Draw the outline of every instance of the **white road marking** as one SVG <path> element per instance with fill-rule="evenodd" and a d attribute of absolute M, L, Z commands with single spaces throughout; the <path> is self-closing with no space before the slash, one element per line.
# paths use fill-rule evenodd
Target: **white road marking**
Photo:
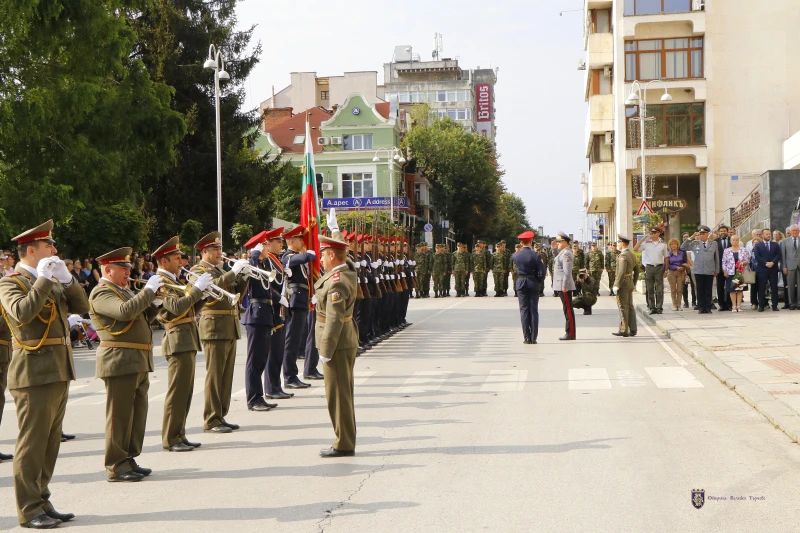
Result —
<path fill-rule="evenodd" d="M 232 394 L 232 398 L 236 398 L 243 397 L 246 395 L 246 388 L 243 388 L 239 390 Z"/>
<path fill-rule="evenodd" d="M 358 386 L 362 385 L 371 377 L 376 374 L 376 371 L 359 371 L 354 373 L 354 386 Z"/>
<path fill-rule="evenodd" d="M 81 385 L 70 385 L 69 390 L 71 392 L 84 388 L 89 386 L 91 384 L 83 384 Z"/>
<path fill-rule="evenodd" d="M 105 402 L 106 394 L 106 390 L 94 393 L 68 402 L 67 406 L 70 407 L 77 405 L 94 405 Z"/>
<path fill-rule="evenodd" d="M 481 388 L 481 392 L 510 392 L 523 390 L 527 378 L 528 370 L 492 370 L 490 374 Z"/>
<path fill-rule="evenodd" d="M 569 369 L 568 374 L 569 390 L 585 390 L 612 389 L 612 385 L 607 372 L 606 368 L 579 368 L 575 369 Z"/>
<path fill-rule="evenodd" d="M 643 321 L 638 322 L 643 326 L 654 339 L 656 339 L 663 349 L 673 357 L 679 365 L 683 366 L 687 366 L 689 364 L 673 350 L 660 336 L 656 334 L 654 330 L 647 324 Z"/>
<path fill-rule="evenodd" d="M 691 374 L 686 368 L 680 367 L 645 367 L 645 370 L 658 388 L 701 388 L 705 386 Z"/>
<path fill-rule="evenodd" d="M 419 393 L 438 390 L 444 383 L 452 372 L 450 371 L 418 371 L 401 386 L 393 392 L 400 393 L 406 394 L 411 393 Z"/>
<path fill-rule="evenodd" d="M 622 370 L 616 372 L 617 381 L 621 387 L 644 387 L 647 383 L 645 375 L 640 372 L 632 370 Z"/>

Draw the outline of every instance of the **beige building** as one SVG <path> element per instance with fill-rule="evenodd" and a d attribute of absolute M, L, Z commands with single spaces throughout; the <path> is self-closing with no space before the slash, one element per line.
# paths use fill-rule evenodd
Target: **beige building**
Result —
<path fill-rule="evenodd" d="M 315 72 L 291 72 L 291 84 L 260 103 L 261 115 L 267 108 L 281 108 L 308 109 L 314 107 L 321 107 L 328 109 L 342 105 L 349 95 L 359 93 L 365 96 L 370 104 L 384 103 L 384 86 L 377 83 L 377 71 L 362 71 L 360 72 L 346 72 L 341 76 L 318 77 Z"/>
<path fill-rule="evenodd" d="M 638 105 L 646 89 L 645 152 L 646 191 L 649 203 L 672 206 L 660 214 L 669 220 L 668 237 L 679 236 L 681 229 L 730 222 L 730 213 L 759 182 L 758 177 L 767 170 L 789 168 L 800 164 L 800 138 L 789 139 L 800 127 L 800 67 L 796 59 L 800 46 L 800 3 L 796 0 L 774 0 L 756 3 L 746 0 L 585 0 L 586 27 L 585 32 L 585 96 L 588 108 L 584 147 L 590 166 L 584 182 L 584 203 L 588 213 L 605 214 L 609 236 L 634 233 L 633 214 L 641 203 L 642 162 Z M 633 91 L 640 99 L 629 98 Z"/>

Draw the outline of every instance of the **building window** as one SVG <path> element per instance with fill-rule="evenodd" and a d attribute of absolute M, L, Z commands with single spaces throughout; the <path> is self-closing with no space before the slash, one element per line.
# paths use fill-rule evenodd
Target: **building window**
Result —
<path fill-rule="evenodd" d="M 451 109 L 439 109 L 431 110 L 430 114 L 431 118 L 437 118 L 441 119 L 447 117 L 453 120 L 472 121 L 472 110 L 469 108 L 453 108 Z"/>
<path fill-rule="evenodd" d="M 360 134 L 358 135 L 343 135 L 343 150 L 373 150 L 373 134 Z"/>
<path fill-rule="evenodd" d="M 624 16 L 659 14 L 664 13 L 684 13 L 692 11 L 692 0 L 625 0 L 624 5 Z"/>
<path fill-rule="evenodd" d="M 436 94 L 436 101 L 439 102 L 447 102 L 447 91 L 441 90 L 443 91 L 437 91 Z"/>
<path fill-rule="evenodd" d="M 698 38 L 685 38 L 629 41 L 625 42 L 626 81 L 638 80 L 669 79 L 702 78 L 704 74 L 703 63 L 703 37 Z"/>
<path fill-rule="evenodd" d="M 414 186 L 415 202 L 416 205 L 420 205 L 422 203 L 421 200 L 421 185 L 423 184 L 415 184 Z"/>
<path fill-rule="evenodd" d="M 305 135 L 300 134 L 302 135 L 295 135 L 293 142 L 294 145 L 300 145 L 304 144 L 305 140 Z"/>
<path fill-rule="evenodd" d="M 591 163 L 609 162 L 613 162 L 613 143 L 606 143 L 606 135 L 594 135 L 591 154 Z"/>
<path fill-rule="evenodd" d="M 344 173 L 342 176 L 342 197 L 348 198 L 353 197 L 359 198 L 364 197 L 374 197 L 374 179 L 372 173 Z"/>
<path fill-rule="evenodd" d="M 323 100 L 329 100 L 329 91 L 325 90 L 320 92 L 320 99 Z"/>
<path fill-rule="evenodd" d="M 704 103 L 684 103 L 686 104 L 648 105 L 646 109 L 647 118 L 652 116 L 653 120 L 646 120 L 645 139 L 647 147 L 683 146 L 704 145 Z M 641 132 L 639 128 L 638 118 L 639 110 L 638 106 L 626 106 L 627 148 L 639 148 Z"/>

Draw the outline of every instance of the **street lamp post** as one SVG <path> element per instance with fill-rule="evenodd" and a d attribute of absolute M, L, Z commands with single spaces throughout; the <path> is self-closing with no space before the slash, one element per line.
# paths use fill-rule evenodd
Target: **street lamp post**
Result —
<path fill-rule="evenodd" d="M 631 92 L 626 101 L 626 105 L 639 105 L 639 118 L 641 134 L 640 146 L 641 148 L 641 176 L 642 198 L 643 202 L 646 201 L 646 195 L 645 150 L 646 146 L 645 141 L 645 127 L 646 105 L 646 91 L 650 84 L 658 82 L 663 84 L 663 80 L 652 80 L 645 84 L 643 88 L 639 80 L 632 81 Z M 664 93 L 661 97 L 661 102 L 667 102 L 672 101 L 672 97 L 665 86 Z M 642 91 L 642 99 L 639 98 L 638 90 Z M 635 85 L 639 90 L 634 89 Z"/>
<path fill-rule="evenodd" d="M 216 121 L 216 148 L 217 170 L 217 199 L 218 221 L 218 231 L 222 238 L 222 189 L 221 166 L 220 109 L 220 80 L 229 80 L 230 76 L 225 70 L 224 65 L 224 61 L 220 53 L 212 43 L 209 48 L 209 55 L 203 66 L 210 69 L 214 70 L 214 81 Z"/>
<path fill-rule="evenodd" d="M 393 215 L 394 181 L 393 177 L 394 173 L 394 165 L 393 161 L 395 161 L 401 165 L 405 164 L 406 160 L 401 149 L 392 146 L 391 150 L 387 148 L 383 149 L 377 149 L 373 158 L 373 162 L 379 162 L 378 152 L 387 152 L 387 162 L 389 171 L 390 183 L 390 219 L 394 222 Z"/>

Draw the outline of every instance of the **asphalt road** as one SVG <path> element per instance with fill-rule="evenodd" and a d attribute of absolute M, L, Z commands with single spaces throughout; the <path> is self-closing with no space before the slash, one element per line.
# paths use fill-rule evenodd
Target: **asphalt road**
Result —
<path fill-rule="evenodd" d="M 244 344 L 240 345 L 234 384 L 235 398 L 228 420 L 243 425 L 236 433 L 220 436 L 202 433 L 202 385 L 196 388 L 188 437 L 204 445 L 192 453 L 168 453 L 161 449 L 160 430 L 166 379 L 164 360 L 158 353 L 151 380 L 148 431 L 140 464 L 155 469 L 152 476 L 136 484 L 107 484 L 103 468 L 104 393 L 101 381 L 95 379 L 92 353 L 75 352 L 80 379 L 72 385 L 64 429 L 79 438 L 63 444 L 51 488 L 56 509 L 79 515 L 62 529 L 102 531 L 144 531 L 161 530 L 218 531 L 223 529 L 313 532 L 452 531 L 633 531 L 799 531 L 800 448 L 727 388 L 671 344 L 642 326 L 637 339 L 612 338 L 618 318 L 612 297 L 602 296 L 593 316 L 578 316 L 578 342 L 560 342 L 564 324 L 558 299 L 547 296 L 541 302 L 542 321 L 538 346 L 523 345 L 515 298 L 413 299 L 409 318 L 415 324 L 356 361 L 357 456 L 349 459 L 321 459 L 317 451 L 330 445 L 332 434 L 320 381 L 268 413 L 247 412 L 243 394 Z M 17 527 L 10 462 L 0 464 L 0 530 Z M 0 451 L 12 452 L 16 434 L 15 413 L 10 402 L 0 431 Z M 699 511 L 691 505 L 691 490 L 705 489 L 705 504 Z M 205 362 L 198 356 L 198 383 L 202 383 Z"/>

